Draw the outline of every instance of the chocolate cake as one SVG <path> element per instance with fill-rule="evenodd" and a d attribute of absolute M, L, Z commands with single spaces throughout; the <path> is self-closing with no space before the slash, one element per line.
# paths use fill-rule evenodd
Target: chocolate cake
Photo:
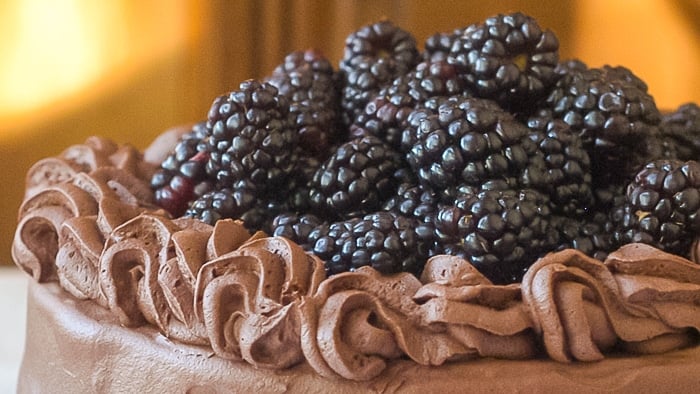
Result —
<path fill-rule="evenodd" d="M 264 81 L 244 81 L 238 89 L 215 99 L 206 121 L 161 134 L 144 152 L 95 136 L 31 167 L 12 248 L 14 262 L 35 280 L 29 285 L 26 346 L 18 383 L 19 392 L 501 392 L 544 391 L 689 392 L 700 384 L 700 270 L 697 238 L 700 203 L 700 167 L 675 140 L 698 125 L 691 104 L 668 116 L 658 112 L 644 82 L 623 67 L 590 68 L 580 61 L 558 62 L 556 37 L 527 16 L 515 12 L 429 38 L 421 54 L 409 33 L 386 21 L 364 27 L 350 36 L 338 72 L 316 51 L 294 52 Z"/>

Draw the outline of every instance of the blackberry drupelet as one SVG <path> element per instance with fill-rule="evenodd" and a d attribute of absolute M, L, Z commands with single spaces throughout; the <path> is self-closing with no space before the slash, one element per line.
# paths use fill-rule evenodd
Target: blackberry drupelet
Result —
<path fill-rule="evenodd" d="M 465 28 L 460 36 L 454 43 L 447 58 L 448 62 L 457 66 L 467 86 L 476 96 L 495 100 L 505 108 L 515 111 L 527 110 L 539 99 L 545 96 L 556 81 L 557 75 L 554 71 L 559 59 L 559 42 L 554 33 L 549 30 L 542 30 L 535 19 L 520 12 L 510 14 L 499 14 L 486 19 L 483 23 L 474 24 Z"/>
<path fill-rule="evenodd" d="M 406 127 L 409 114 L 420 104 L 435 96 L 451 96 L 461 94 L 463 90 L 459 79 L 453 66 L 443 61 L 426 61 L 418 64 L 414 70 L 395 79 L 390 86 L 383 88 L 365 107 L 363 111 L 359 113 L 350 129 L 353 136 L 373 135 L 381 139 L 397 150 L 402 150 L 401 140 L 403 131 Z"/>
<path fill-rule="evenodd" d="M 465 258 L 494 283 L 503 284 L 520 281 L 525 271 L 539 257 L 555 248 L 559 240 L 558 233 L 550 221 L 552 214 L 547 196 L 534 190 L 527 189 L 517 190 L 489 190 L 457 198 L 454 204 L 441 206 L 435 219 L 436 235 L 447 253 Z"/>
<path fill-rule="evenodd" d="M 572 70 L 563 75 L 547 98 L 545 106 L 551 109 L 554 117 L 563 120 L 581 135 L 585 148 L 589 151 L 594 178 L 607 178 L 613 182 L 625 182 L 635 173 L 643 162 L 655 159 L 659 152 L 639 152 L 640 147 L 644 149 L 655 146 L 644 141 L 655 134 L 660 120 L 660 115 L 653 99 L 645 90 L 639 79 L 627 69 L 605 66 L 581 71 Z"/>
<path fill-rule="evenodd" d="M 642 242 L 652 245 L 670 253 L 688 257 L 691 245 L 700 230 L 700 163 L 696 161 L 658 160 L 649 163 L 635 175 L 634 180 L 627 186 L 626 195 L 627 206 L 619 226 L 624 242 Z"/>
<path fill-rule="evenodd" d="M 418 177 L 421 183 L 437 191 L 463 184 L 478 187 L 485 182 L 497 179 L 513 179 L 529 184 L 543 184 L 544 163 L 534 163 L 536 146 L 533 141 L 527 138 L 528 128 L 514 119 L 512 115 L 500 109 L 497 104 L 487 100 L 457 97 L 442 101 L 436 113 L 429 109 L 419 108 L 409 118 L 409 128 L 417 126 L 412 132 L 416 141 L 406 155 L 407 161 Z M 529 170 L 533 163 L 538 166 Z"/>
<path fill-rule="evenodd" d="M 677 108 L 674 112 L 663 115 L 660 126 L 661 139 L 671 141 L 676 150 L 676 155 L 679 160 L 700 160 L 700 107 L 695 103 L 685 103 Z"/>
<path fill-rule="evenodd" d="M 345 42 L 344 54 L 339 66 L 339 70 L 342 76 L 343 88 L 341 101 L 344 124 L 349 127 L 371 99 L 384 87 L 389 85 L 395 78 L 408 72 L 420 61 L 420 55 L 414 37 L 408 32 L 388 21 L 381 21 L 363 27 L 349 35 Z"/>
<path fill-rule="evenodd" d="M 242 180 L 248 180 L 255 188 L 258 198 L 263 199 L 285 188 L 290 175 L 295 168 L 297 159 L 298 134 L 290 122 L 289 105 L 285 98 L 279 95 L 275 87 L 267 83 L 249 80 L 241 83 L 239 89 L 228 94 L 216 98 L 209 112 L 207 126 L 210 130 L 210 135 L 206 142 L 210 155 L 206 168 L 208 176 L 216 180 L 217 189 L 227 188 Z"/>
<path fill-rule="evenodd" d="M 580 136 L 561 120 L 553 119 L 550 111 L 541 111 L 536 115 L 529 118 L 527 124 L 530 130 L 528 136 L 536 145 L 546 166 L 546 182 L 538 188 L 548 194 L 552 202 L 554 212 L 577 217 L 582 217 L 591 206 L 594 200 L 590 158 L 587 151 L 583 146 Z"/>
<path fill-rule="evenodd" d="M 286 56 L 283 63 L 278 66 L 266 80 L 278 89 L 280 95 L 285 97 L 289 103 L 294 125 L 299 135 L 299 146 L 306 152 L 310 152 L 319 157 L 323 157 L 327 152 L 330 145 L 335 143 L 341 139 L 340 114 L 340 93 L 338 77 L 329 61 L 321 54 L 314 50 L 294 51 Z"/>
<path fill-rule="evenodd" d="M 160 165 L 152 177 L 151 186 L 154 191 L 156 203 L 165 209 L 172 215 L 176 217 L 184 213 L 190 201 L 202 195 L 213 188 L 212 182 L 206 177 L 205 166 L 209 156 L 205 145 L 201 143 L 209 134 L 204 122 L 194 124 L 190 131 L 183 134 L 173 150 Z"/>
<path fill-rule="evenodd" d="M 401 156 L 385 143 L 372 135 L 354 139 L 340 146 L 321 166 L 315 173 L 310 184 L 310 204 L 320 214 L 332 219 L 337 218 L 341 219 L 353 216 L 360 216 L 378 210 L 385 199 L 392 195 L 399 181 L 396 176 L 396 172 L 403 168 Z"/>
<path fill-rule="evenodd" d="M 419 276 L 427 257 L 419 254 L 419 247 L 414 228 L 414 221 L 400 215 L 383 211 L 379 211 L 368 215 L 317 227 L 309 233 L 309 240 L 313 245 L 313 252 L 325 262 L 327 275 L 354 270 L 363 266 L 370 266 L 385 274 L 400 272 L 409 272 Z"/>

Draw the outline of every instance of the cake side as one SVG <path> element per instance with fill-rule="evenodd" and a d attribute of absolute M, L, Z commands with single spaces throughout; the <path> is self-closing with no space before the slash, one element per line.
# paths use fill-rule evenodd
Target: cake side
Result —
<path fill-rule="evenodd" d="M 188 345 L 169 340 L 150 325 L 135 329 L 123 327 L 111 313 L 90 301 L 80 301 L 67 294 L 55 283 L 30 283 L 29 290 L 27 343 L 18 384 L 18 393 L 43 392 L 101 392 L 105 393 L 136 392 L 230 393 L 235 392 L 292 392 L 321 393 L 330 391 L 344 393 L 366 392 L 393 393 L 453 392 L 457 389 L 472 392 L 574 392 L 587 393 L 612 392 L 692 392 L 700 382 L 700 347 L 693 347 L 664 354 L 642 356 L 616 355 L 594 363 L 560 363 L 540 358 L 531 360 L 501 360 L 491 358 L 446 364 L 439 367 L 421 366 L 407 359 L 394 360 L 381 375 L 366 382 L 319 376 L 306 362 L 284 370 L 270 370 L 219 358 L 207 347 Z"/>

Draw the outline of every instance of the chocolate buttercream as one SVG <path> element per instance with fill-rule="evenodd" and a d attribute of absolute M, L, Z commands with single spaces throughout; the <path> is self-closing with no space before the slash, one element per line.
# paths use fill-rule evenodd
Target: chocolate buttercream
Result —
<path fill-rule="evenodd" d="M 239 221 L 225 220 L 210 226 L 189 218 L 173 219 L 154 206 L 146 177 L 154 167 L 131 147 L 120 147 L 107 140 L 94 138 L 31 170 L 12 249 L 14 261 L 40 283 L 56 281 L 73 297 L 108 310 L 119 324 L 134 330 L 155 329 L 164 338 L 189 346 L 205 346 L 219 359 L 282 371 L 305 364 L 322 377 L 371 382 L 395 371 L 392 366 L 409 362 L 425 367 L 476 362 L 469 359 L 532 359 L 542 356 L 540 348 L 555 362 L 601 361 L 609 354 L 666 352 L 696 344 L 700 322 L 700 265 L 642 244 L 630 244 L 611 254 L 603 264 L 572 249 L 550 254 L 535 262 L 519 285 L 493 285 L 467 261 L 453 256 L 435 256 L 428 261 L 420 279 L 406 273 L 385 276 L 368 267 L 326 278 L 321 260 L 287 239 L 248 232 Z M 55 173 L 46 168 L 63 163 Z"/>

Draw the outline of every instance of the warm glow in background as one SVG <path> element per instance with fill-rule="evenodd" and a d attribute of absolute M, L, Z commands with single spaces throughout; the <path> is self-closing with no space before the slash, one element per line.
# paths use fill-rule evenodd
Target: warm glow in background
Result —
<path fill-rule="evenodd" d="M 341 55 L 345 36 L 362 25 L 386 17 L 413 33 L 420 44 L 432 33 L 462 27 L 496 13 L 520 10 L 536 17 L 542 26 L 554 30 L 560 39 L 562 59 L 576 57 L 592 66 L 625 65 L 646 81 L 660 109 L 672 109 L 688 101 L 700 102 L 700 0 L 514 0 L 489 3 L 458 0 L 442 0 L 440 8 L 430 1 L 369 0 L 346 1 L 306 0 L 150 0 L 146 1 L 34 0 L 5 0 L 0 2 L 0 166 L 3 193 L 0 208 L 0 264 L 9 262 L 9 250 L 23 189 L 24 174 L 32 163 L 96 134 L 144 148 L 159 132 L 170 126 L 202 120 L 214 96 L 234 88 L 240 80 L 265 76 L 289 51 L 311 47 L 321 48 L 336 65 Z"/>

